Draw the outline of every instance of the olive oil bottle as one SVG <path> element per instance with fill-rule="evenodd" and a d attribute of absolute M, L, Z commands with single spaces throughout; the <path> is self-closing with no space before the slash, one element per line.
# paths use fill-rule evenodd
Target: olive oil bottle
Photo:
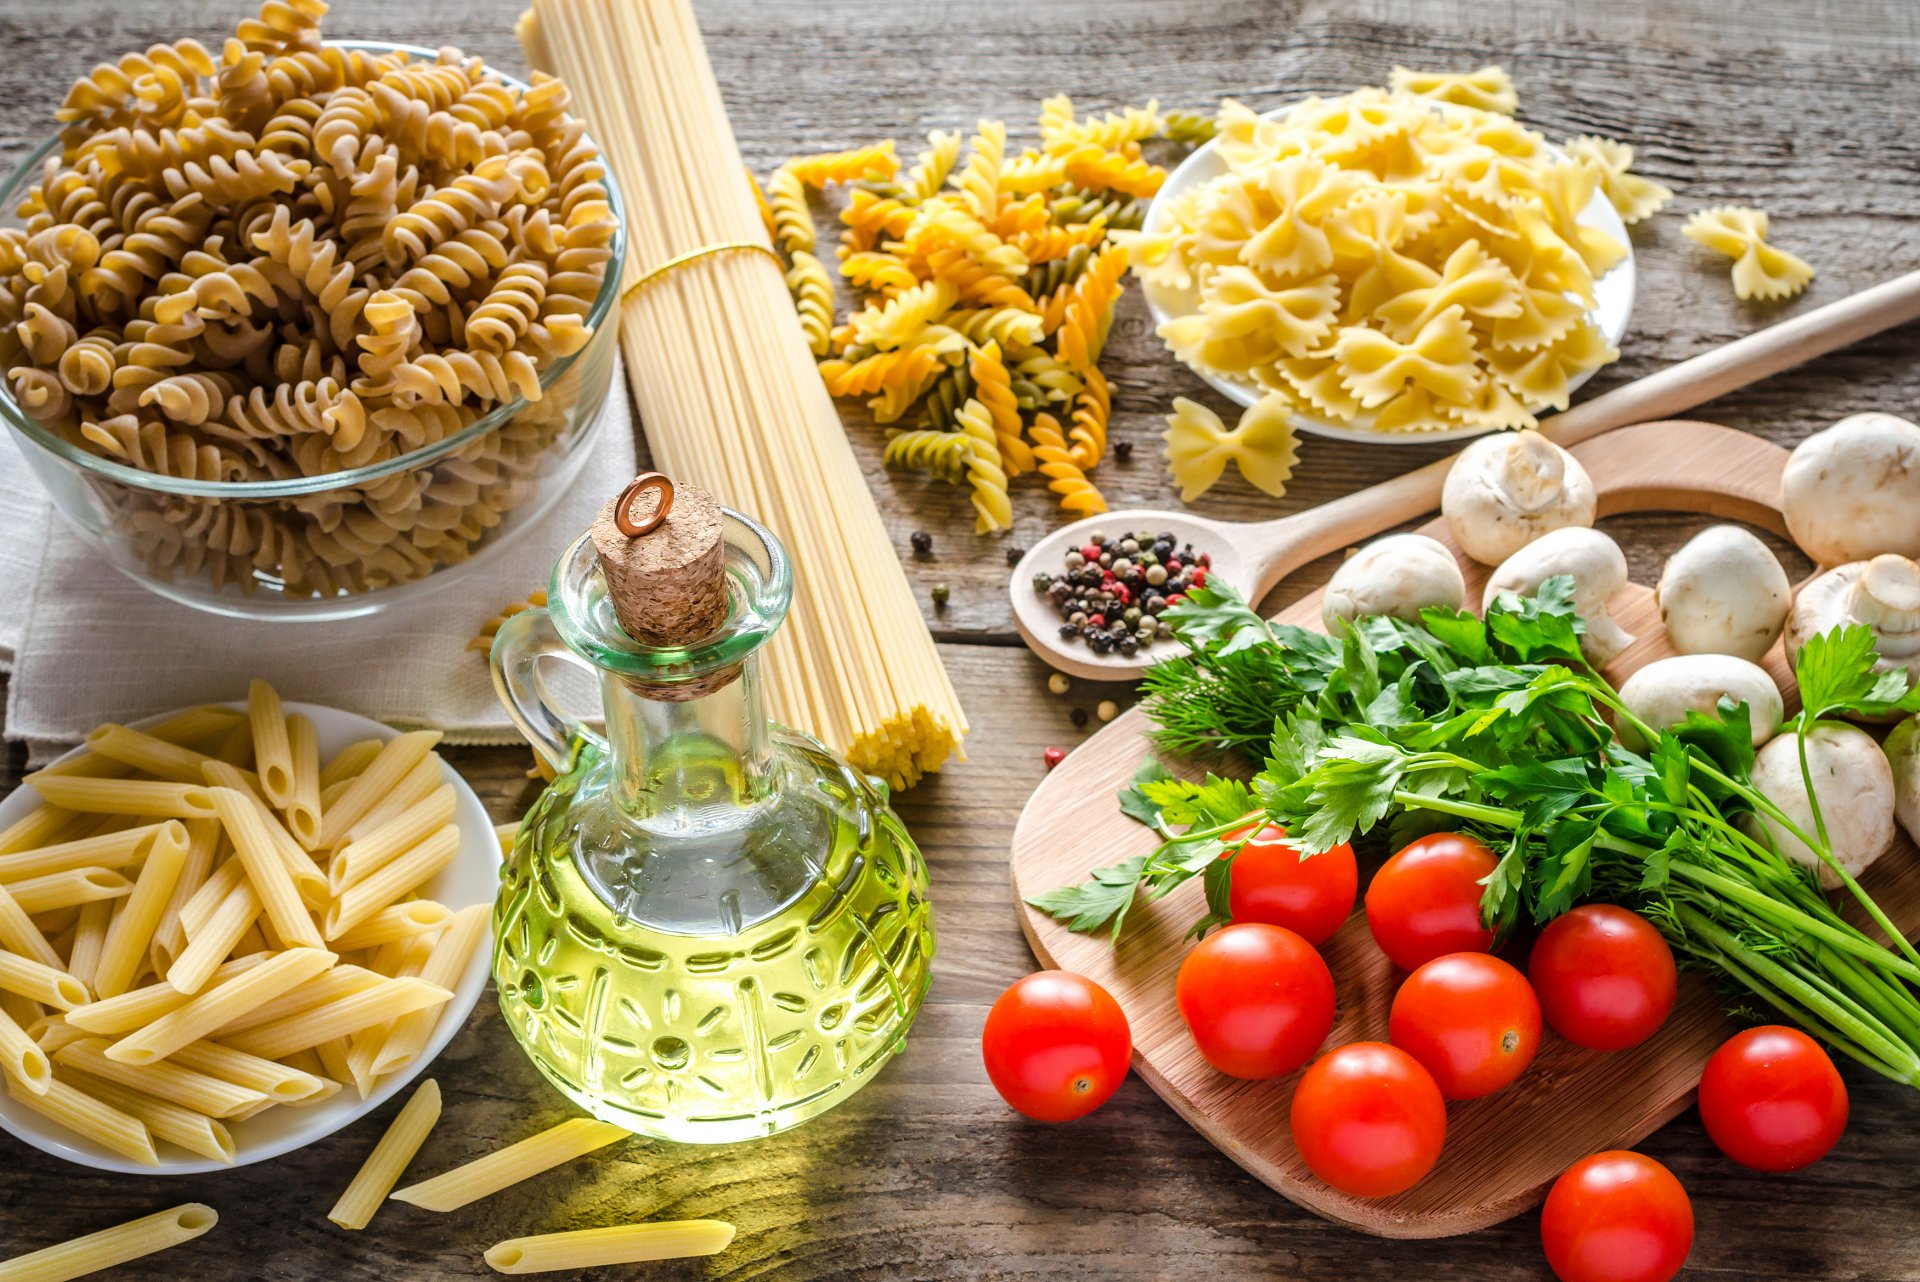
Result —
<path fill-rule="evenodd" d="M 767 723 L 759 690 L 759 651 L 784 621 L 792 576 L 778 541 L 753 521 L 724 511 L 724 618 L 711 630 L 680 645 L 642 645 L 629 634 L 591 533 L 577 541 L 556 566 L 547 608 L 517 614 L 502 628 L 492 652 L 497 687 L 523 729 L 560 772 L 524 820 L 505 866 L 495 916 L 495 980 L 509 1028 L 545 1077 L 594 1116 L 656 1138 L 705 1143 L 741 1140 L 784 1130 L 847 1099 L 898 1050 L 927 990 L 934 942 L 925 864 L 878 783 L 833 757 L 818 741 Z M 542 658 L 567 659 L 597 676 L 606 732 L 601 736 L 559 714 L 539 682 Z"/>

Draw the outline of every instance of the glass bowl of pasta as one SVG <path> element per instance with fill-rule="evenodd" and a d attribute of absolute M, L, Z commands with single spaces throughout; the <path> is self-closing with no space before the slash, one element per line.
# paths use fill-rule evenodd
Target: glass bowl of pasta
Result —
<path fill-rule="evenodd" d="M 41 145 L 0 189 L 0 414 L 65 519 L 108 563 L 162 596 L 214 613 L 273 620 L 326 620 L 373 613 L 416 598 L 488 563 L 548 512 L 584 467 L 616 364 L 618 299 L 627 238 L 620 192 L 557 80 L 520 81 L 457 53 L 375 42 L 321 42 L 317 16 L 281 5 L 277 27 L 249 19 L 221 54 L 187 41 L 152 48 L 77 84 L 61 109 L 62 134 Z"/>
<path fill-rule="evenodd" d="M 1279 396 L 1299 429 L 1326 436 L 1391 444 L 1421 444 L 1534 425 L 1538 413 L 1567 407 L 1570 393 L 1616 356 L 1635 301 L 1635 264 L 1622 213 L 1609 198 L 1611 181 L 1652 184 L 1556 146 L 1513 119 L 1510 84 L 1494 109 L 1382 88 L 1311 99 L 1261 114 L 1230 100 L 1221 107 L 1217 134 L 1168 176 L 1137 233 L 1124 233 L 1158 332 L 1172 352 L 1220 393 L 1244 407 Z"/>
<path fill-rule="evenodd" d="M 459 1033 L 484 994 L 491 964 L 490 922 L 500 859 L 499 839 L 477 794 L 432 750 L 438 734 L 397 730 L 343 710 L 282 701 L 262 682 L 248 701 L 206 705 L 100 730 L 0 801 L 0 828 L 17 839 L 0 858 L 0 877 L 22 912 L 10 929 L 29 950 L 8 984 L 16 989 L 46 980 L 45 1002 L 0 993 L 1 1130 L 47 1154 L 91 1168 L 133 1174 L 194 1175 L 264 1160 L 302 1148 L 367 1116 L 416 1079 Z M 98 830 L 118 796 L 142 795 L 147 812 L 75 847 L 76 833 Z M 257 864 L 299 853 L 306 877 L 254 881 Z M 203 787 L 166 780 L 183 761 L 220 758 Z M 287 727 L 276 742 L 252 732 L 263 719 Z M 266 782 L 283 774 L 285 794 Z M 91 863 L 72 867 L 77 848 Z"/>

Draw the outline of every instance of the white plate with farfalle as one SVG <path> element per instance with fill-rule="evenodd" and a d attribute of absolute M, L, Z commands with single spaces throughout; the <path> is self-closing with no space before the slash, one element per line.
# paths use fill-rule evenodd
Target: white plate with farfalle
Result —
<path fill-rule="evenodd" d="M 1170 350 L 1222 395 L 1248 408 L 1277 389 L 1296 405 L 1291 419 L 1298 429 L 1327 437 L 1395 444 L 1416 444 L 1467 438 L 1505 427 L 1531 426 L 1536 415 L 1566 406 L 1567 396 L 1613 358 L 1628 327 L 1636 292 L 1635 263 L 1624 220 L 1594 174 L 1592 183 L 1552 170 L 1562 183 L 1550 194 L 1570 203 L 1573 245 L 1553 231 L 1552 197 L 1534 200 L 1543 216 L 1512 214 L 1526 199 L 1500 204 L 1502 164 L 1560 166 L 1569 155 L 1508 117 L 1422 98 L 1417 103 L 1448 131 L 1474 121 L 1486 136 L 1462 147 L 1459 161 L 1424 153 L 1417 163 L 1457 164 L 1459 198 L 1419 173 L 1408 176 L 1403 197 L 1394 181 L 1354 179 L 1368 188 L 1351 205 L 1396 214 L 1411 225 L 1406 206 L 1439 191 L 1447 211 L 1428 225 L 1458 242 L 1412 275 L 1420 288 L 1376 288 L 1377 302 L 1358 316 L 1350 310 L 1365 272 L 1348 281 L 1332 265 L 1309 257 L 1306 271 L 1270 273 L 1242 252 L 1241 265 L 1227 268 L 1247 297 L 1214 307 L 1215 314 L 1234 311 L 1236 301 L 1285 306 L 1309 316 L 1285 320 L 1284 325 L 1307 324 L 1301 346 L 1246 373 L 1206 361 L 1219 334 L 1245 319 L 1208 323 L 1205 343 L 1191 341 L 1202 329 L 1201 270 L 1154 257 L 1191 217 L 1203 188 L 1237 171 L 1221 150 L 1240 145 L 1244 156 L 1259 151 L 1246 137 L 1259 129 L 1285 130 L 1297 110 L 1344 111 L 1339 123 L 1365 130 L 1367 110 L 1405 110 L 1409 99 L 1383 90 L 1363 90 L 1340 98 L 1308 99 L 1260 115 L 1228 104 L 1222 115 L 1227 121 L 1238 110 L 1241 135 L 1229 131 L 1195 150 L 1164 182 L 1132 243 L 1135 267 L 1152 315 Z M 1368 379 L 1400 359 L 1394 343 L 1416 350 L 1427 336 L 1453 354 L 1465 343 L 1470 356 L 1436 391 L 1410 379 L 1390 398 L 1367 406 L 1342 377 Z M 1402 296 L 1466 285 L 1476 266 L 1503 267 L 1522 301 L 1498 300 L 1492 311 L 1522 308 L 1524 315 L 1428 314 Z M 1393 334 L 1364 333 L 1382 306 L 1399 305 L 1416 323 Z M 1360 376 L 1339 367 L 1333 352 L 1343 342 L 1376 367 Z M 1244 252 L 1282 221 L 1277 212 L 1264 224 L 1250 223 Z M 1573 263 L 1571 273 L 1549 265 L 1547 256 L 1564 250 L 1589 263 Z M 1296 161 L 1288 154 L 1281 160 L 1252 159 L 1239 169 Z M 1366 243 L 1359 235 L 1341 247 L 1335 231 L 1336 255 Z M 1498 246 L 1492 255 L 1469 247 L 1482 237 Z M 1465 394 L 1471 380 L 1474 399 L 1460 405 L 1447 398 Z M 1323 303 L 1311 291 L 1323 279 L 1330 301 Z M 1553 288 L 1571 275 L 1579 277 L 1574 290 Z M 1321 412 L 1314 398 L 1347 414 Z M 1302 253 L 1299 241 L 1288 238 L 1287 252 Z M 1497 347 L 1493 331 L 1512 327 Z M 1363 388 L 1367 396 L 1380 397 L 1378 383 Z M 1524 256 L 1525 271 L 1511 268 L 1516 255 Z M 1216 281 L 1222 272 L 1215 263 L 1205 274 Z M 1418 244 L 1417 235 L 1405 232 L 1402 244 Z M 1503 158 L 1501 147 L 1523 154 Z M 1547 236 L 1528 236 L 1545 225 Z M 1349 172 L 1334 162 L 1335 176 Z M 1517 216 L 1527 230 L 1510 225 Z"/>

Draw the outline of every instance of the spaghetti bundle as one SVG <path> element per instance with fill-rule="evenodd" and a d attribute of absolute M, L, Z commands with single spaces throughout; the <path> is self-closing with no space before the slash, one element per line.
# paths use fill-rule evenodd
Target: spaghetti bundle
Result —
<path fill-rule="evenodd" d="M 517 28 L 530 63 L 565 78 L 630 199 L 629 290 L 619 321 L 629 377 L 657 467 L 702 486 L 768 525 L 788 545 L 798 580 L 789 623 L 766 651 L 772 714 L 781 722 L 814 733 L 857 766 L 905 787 L 958 750 L 967 725 L 797 320 L 780 264 L 770 252 L 711 252 L 664 271 L 662 264 L 713 246 L 771 247 L 687 0 L 535 0 Z"/>

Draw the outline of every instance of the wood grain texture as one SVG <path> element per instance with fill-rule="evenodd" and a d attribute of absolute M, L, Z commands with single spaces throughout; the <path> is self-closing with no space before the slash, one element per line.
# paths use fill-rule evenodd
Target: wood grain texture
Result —
<path fill-rule="evenodd" d="M 853 419 L 856 446 L 920 599 L 944 581 L 953 602 L 931 618 L 945 658 L 976 725 L 969 760 L 903 796 L 900 811 L 931 857 L 941 947 L 932 994 L 902 1057 L 848 1105 L 791 1134 L 736 1150 L 620 1145 L 449 1217 L 390 1207 L 357 1236 L 331 1229 L 323 1214 L 387 1122 L 387 1111 L 299 1155 L 227 1175 L 186 1181 L 94 1176 L 0 1139 L 0 1256 L 198 1196 L 220 1208 L 222 1226 L 189 1248 L 115 1271 L 114 1278 L 255 1282 L 425 1282 L 489 1276 L 479 1249 L 502 1237 L 643 1217 L 720 1216 L 741 1226 L 734 1246 L 717 1257 L 620 1273 L 649 1280 L 1075 1282 L 1404 1277 L 1441 1282 L 1548 1282 L 1532 1215 L 1453 1242 L 1367 1239 L 1292 1207 L 1226 1158 L 1135 1079 L 1096 1115 L 1063 1130 L 1011 1116 L 984 1080 L 977 1031 L 994 994 L 1035 964 L 1016 923 L 1005 860 L 1018 809 L 1041 777 L 1040 750 L 1087 738 L 1066 716 L 1113 691 L 1046 694 L 1046 669 L 1017 645 L 1005 595 L 1005 546 L 1029 544 L 1061 518 L 1031 481 L 1016 489 L 1016 530 L 1004 539 L 976 539 L 964 494 L 883 473 L 877 431 Z M 966 125 L 988 113 L 1029 131 L 1039 98 L 1059 89 L 1102 109 L 1149 96 L 1191 107 L 1234 93 L 1258 108 L 1380 79 L 1394 63 L 1451 67 L 1503 60 L 1519 78 L 1527 119 L 1556 135 L 1597 130 L 1636 143 L 1645 169 L 1680 192 L 1678 211 L 1738 199 L 1772 210 L 1778 238 L 1820 268 L 1807 300 L 1778 310 L 1735 301 L 1723 265 L 1681 238 L 1676 214 L 1635 235 L 1643 288 L 1622 361 L 1592 385 L 1599 391 L 1920 262 L 1913 191 L 1920 176 L 1920 8 L 1900 0 L 1643 0 L 1049 0 L 1045 5 L 981 6 L 942 0 L 696 0 L 745 156 L 761 174 L 793 152 Z M 1733 1168 L 1712 1149 L 1690 1111 L 1640 1147 L 1673 1168 L 1692 1195 L 1699 1225 L 1690 1279 L 1920 1280 L 1920 1095 L 1848 1067 L 1855 1121 L 1837 1151 L 1807 1171 L 1767 1178 Z M 0 164 L 16 160 L 50 131 L 49 112 L 70 79 L 103 58 L 188 33 L 212 41 L 231 28 L 244 0 L 0 0 Z M 1790 444 L 1849 411 L 1920 409 L 1920 333 L 1911 327 L 1717 403 L 1699 415 Z M 489 1002 L 436 1065 L 448 1110 L 419 1167 L 432 1173 L 559 1119 L 563 1108 L 515 1049 Z M 1131 464 L 1108 459 L 1097 478 L 1115 506 L 1176 506 L 1156 452 L 1167 401 L 1179 394 L 1231 409 L 1162 352 L 1130 291 L 1107 360 L 1115 386 L 1115 438 L 1136 445 Z M 522 70 L 510 27 L 520 0 L 339 0 L 328 25 L 344 34 L 462 47 Z M 1206 515 L 1247 520 L 1293 513 L 1441 454 L 1311 440 L 1291 495 L 1274 501 L 1231 477 L 1196 505 Z M 499 819 L 531 802 L 524 749 L 450 752 Z M 1666 515 L 1608 518 L 1642 583 L 1702 521 Z M 460 633 L 533 584 L 494 584 L 446 613 Z M 1274 608 L 1325 580 L 1330 556 L 1279 586 Z M 916 528 L 935 536 L 928 558 L 906 550 Z M 17 783 L 23 759 L 13 748 L 0 783 Z"/>
<path fill-rule="evenodd" d="M 1172 1002 L 1175 975 L 1188 947 L 1182 937 L 1205 908 L 1201 887 L 1192 881 L 1164 899 L 1137 909 L 1116 945 L 1104 935 L 1080 935 L 1022 903 L 1021 923 L 1042 962 L 1087 975 L 1108 988 L 1127 1012 L 1134 1032 L 1136 1068 L 1172 1106 L 1248 1170 L 1293 1200 L 1339 1222 L 1389 1237 L 1439 1237 L 1486 1227 L 1535 1204 L 1559 1172 L 1590 1152 L 1633 1145 L 1688 1106 L 1706 1060 L 1730 1031 L 1719 996 L 1701 974 L 1687 975 L 1674 1014 L 1655 1037 L 1629 1051 L 1601 1056 L 1549 1034 L 1534 1065 L 1511 1089 L 1449 1109 L 1448 1142 L 1433 1173 L 1402 1196 L 1380 1200 L 1355 1199 L 1314 1179 L 1292 1144 L 1287 1115 L 1298 1073 L 1268 1082 L 1241 1082 L 1214 1071 L 1201 1059 Z M 1593 480 L 1603 514 L 1670 508 L 1780 530 L 1777 496 L 1786 450 L 1743 433 L 1702 423 L 1670 422 L 1626 428 L 1573 449 Z M 1122 716 L 1048 777 L 1030 800 L 1015 833 L 1011 865 L 1016 894 L 1023 898 L 1084 879 L 1090 868 L 1152 849 L 1154 835 L 1119 813 L 1112 800 L 1131 778 L 1145 751 L 1146 718 L 1137 708 Z M 1356 913 L 1321 951 L 1335 977 L 1339 1017 L 1328 1044 L 1386 1039 L 1388 1010 L 1401 976 L 1372 942 L 1363 915 Z M 1616 684 L 1640 666 L 1671 654 L 1650 589 L 1631 584 L 1609 603 L 1616 620 L 1637 638 L 1606 670 Z M 1920 854 L 1905 838 L 1863 881 L 1897 925 L 1920 931 Z M 1477 604 L 1490 571 L 1461 554 L 1442 519 L 1434 518 L 1419 530 L 1444 542 L 1462 563 L 1469 604 Z M 1318 593 L 1283 611 L 1284 621 L 1319 628 Z M 1789 670 L 1777 643 L 1763 661 L 1795 707 Z M 1213 763 L 1168 762 L 1196 779 Z"/>

